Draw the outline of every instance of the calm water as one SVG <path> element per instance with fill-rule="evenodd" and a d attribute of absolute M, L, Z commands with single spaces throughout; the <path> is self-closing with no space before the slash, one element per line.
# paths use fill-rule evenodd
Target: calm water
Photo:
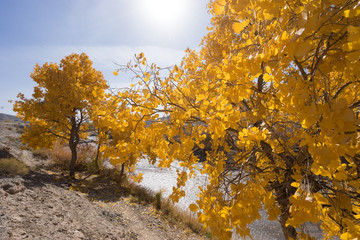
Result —
<path fill-rule="evenodd" d="M 163 169 L 150 164 L 149 164 L 147 160 L 141 160 L 136 167 L 136 172 L 140 172 L 143 173 L 143 181 L 139 184 L 156 192 L 162 191 L 163 196 L 167 198 L 171 194 L 173 186 L 176 186 L 177 180 L 177 175 L 176 170 L 183 170 L 176 162 L 172 163 L 170 169 Z M 265 211 L 260 211 L 260 213 L 263 217 L 252 224 L 250 226 L 251 233 L 254 240 L 271 240 L 284 239 L 280 225 L 277 221 L 268 221 Z M 187 209 L 190 204 L 196 202 L 199 191 L 198 186 L 206 186 L 207 182 L 207 176 L 203 175 L 198 172 L 197 176 L 188 180 L 184 188 L 186 196 L 180 199 L 180 201 L 176 205 L 183 209 Z M 238 235 L 232 239 L 241 239 Z"/>

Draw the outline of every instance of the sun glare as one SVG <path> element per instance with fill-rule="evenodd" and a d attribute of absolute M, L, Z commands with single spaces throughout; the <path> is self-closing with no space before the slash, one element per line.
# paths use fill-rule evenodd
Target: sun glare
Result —
<path fill-rule="evenodd" d="M 142 0 L 142 6 L 144 10 L 145 17 L 150 23 L 155 24 L 160 27 L 162 26 L 165 27 L 173 25 L 181 24 L 181 21 L 186 21 L 186 12 L 188 5 L 188 0 Z"/>

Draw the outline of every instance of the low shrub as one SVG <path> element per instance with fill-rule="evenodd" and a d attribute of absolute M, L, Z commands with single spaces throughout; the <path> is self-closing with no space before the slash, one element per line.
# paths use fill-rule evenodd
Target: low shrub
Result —
<path fill-rule="evenodd" d="M 66 170 L 69 168 L 69 164 L 71 160 L 71 152 L 69 148 L 69 147 L 66 146 L 59 143 L 55 143 L 53 147 L 54 148 L 50 150 L 50 156 L 55 166 L 56 166 L 62 169 L 62 170 Z M 78 165 L 78 164 L 79 163 L 75 164 Z"/>
<path fill-rule="evenodd" d="M 155 200 L 154 204 L 156 209 L 159 210 L 161 209 L 162 205 L 162 192 L 161 190 L 155 194 Z"/>
<path fill-rule="evenodd" d="M 11 142 L 18 142 L 19 140 L 19 139 L 12 136 L 9 136 L 9 135 L 5 137 Z"/>
<path fill-rule="evenodd" d="M 126 185 L 130 190 L 131 195 L 133 196 L 130 201 L 132 202 L 141 203 L 152 204 L 159 214 L 170 222 L 186 228 L 190 229 L 195 233 L 211 238 L 211 233 L 208 229 L 204 229 L 202 224 L 198 222 L 196 216 L 186 209 L 182 209 L 176 206 L 168 199 L 163 197 L 162 190 L 154 194 L 154 192 L 147 188 L 141 186 L 131 181 L 127 181 Z"/>
<path fill-rule="evenodd" d="M 25 164 L 17 159 L 13 157 L 11 158 L 0 158 L 0 175 L 26 175 L 29 171 L 29 170 Z"/>
<path fill-rule="evenodd" d="M 96 156 L 96 147 L 93 146 L 88 144 L 81 144 L 78 146 L 77 153 L 77 161 L 75 165 L 76 170 L 79 171 L 86 170 L 92 166 L 92 163 Z M 63 170 L 68 170 L 71 159 L 71 152 L 70 148 L 66 145 L 61 144 L 59 143 L 55 143 L 53 148 L 50 152 L 50 156 L 54 164 L 54 165 L 59 167 Z"/>
<path fill-rule="evenodd" d="M 37 158 L 44 160 L 49 158 L 50 152 L 48 149 L 36 149 L 38 150 L 33 150 L 32 152 L 34 157 Z"/>
<path fill-rule="evenodd" d="M 167 200 L 163 199 L 161 203 L 161 209 L 160 213 L 171 222 L 182 225 L 189 228 L 190 229 L 195 233 L 207 236 L 209 238 L 211 238 L 211 233 L 206 229 L 204 229 L 202 224 L 198 222 L 197 218 L 192 213 L 187 210 L 182 209 L 176 206 L 168 199 Z"/>
<path fill-rule="evenodd" d="M 22 134 L 24 133 L 24 126 L 20 124 L 19 124 L 15 126 L 16 130 L 17 133 Z"/>
<path fill-rule="evenodd" d="M 126 172 L 125 174 L 124 172 L 122 177 L 121 174 L 121 170 L 115 167 L 116 168 L 110 168 L 112 169 L 106 168 L 102 169 L 100 173 L 103 177 L 106 177 L 110 179 L 120 185 L 125 186 L 129 185 L 130 184 L 128 181 Z"/>
<path fill-rule="evenodd" d="M 14 156 L 10 153 L 10 149 L 7 147 L 1 147 L 0 150 L 0 158 L 11 158 Z"/>
<path fill-rule="evenodd" d="M 137 184 L 129 181 L 126 185 L 130 190 L 131 195 L 135 198 L 132 199 L 132 202 L 140 203 L 145 204 L 143 203 L 149 204 L 153 203 L 155 198 L 154 199 L 154 194 L 150 189 L 140 186 Z"/>

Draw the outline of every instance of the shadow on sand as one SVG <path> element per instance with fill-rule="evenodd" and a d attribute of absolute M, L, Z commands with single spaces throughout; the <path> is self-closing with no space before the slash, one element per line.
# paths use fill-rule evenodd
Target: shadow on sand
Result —
<path fill-rule="evenodd" d="M 25 181 L 24 184 L 25 187 L 30 189 L 35 188 L 42 188 L 49 184 L 66 189 L 80 192 L 86 195 L 91 201 L 95 201 L 116 202 L 121 198 L 129 196 L 131 193 L 130 189 L 121 185 L 107 176 L 97 175 L 90 175 L 86 176 L 80 173 L 77 179 L 72 179 L 67 176 L 62 172 L 41 170 L 43 171 L 31 171 L 23 177 Z"/>

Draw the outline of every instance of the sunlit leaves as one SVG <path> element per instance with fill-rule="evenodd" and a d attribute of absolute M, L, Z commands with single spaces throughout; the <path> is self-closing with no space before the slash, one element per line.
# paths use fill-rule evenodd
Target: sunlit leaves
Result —
<path fill-rule="evenodd" d="M 153 65 L 149 66 L 143 54 L 137 55 L 135 63 L 131 66 L 139 81 L 126 92 L 118 93 L 118 98 L 127 100 L 126 113 L 110 121 L 114 132 L 119 131 L 119 135 L 115 138 L 119 163 L 126 163 L 131 158 L 145 157 L 162 167 L 169 167 L 175 159 L 183 169 L 179 170 L 177 184 L 170 197 L 175 202 L 185 194 L 182 188 L 194 172 L 195 166 L 208 176 L 208 185 L 200 189 L 199 200 L 190 206 L 190 210 L 197 212 L 199 221 L 212 229 L 214 235 L 229 240 L 234 231 L 242 236 L 251 234 L 248 225 L 261 217 L 258 210 L 265 208 L 271 220 L 279 220 L 286 238 L 307 238 L 306 232 L 301 232 L 302 224 L 309 221 L 318 222 L 327 237 L 338 236 L 345 238 L 359 236 L 359 188 L 360 160 L 358 146 L 360 92 L 358 63 L 360 50 L 357 1 L 271 1 L 215 0 L 208 5 L 213 16 L 208 34 L 202 40 L 202 48 L 198 51 L 187 50 L 186 55 L 181 64 L 172 68 L 166 78 L 160 78 Z M 141 124 L 144 120 L 153 121 L 151 125 Z M 205 156 L 206 160 L 200 165 L 197 161 Z"/>
<path fill-rule="evenodd" d="M 76 146 L 84 135 L 84 131 L 90 120 L 94 120 L 96 114 L 94 110 L 98 107 L 103 99 L 107 85 L 102 74 L 92 67 L 92 62 L 87 55 L 83 54 L 72 54 L 61 60 L 60 64 L 52 63 L 46 63 L 41 67 L 38 63 L 34 68 L 31 77 L 36 84 L 32 98 L 27 98 L 22 94 L 17 95 L 20 99 L 14 103 L 14 110 L 22 120 L 30 122 L 22 137 L 22 141 L 35 148 L 42 147 L 51 148 L 54 142 L 58 140 L 67 142 Z"/>
<path fill-rule="evenodd" d="M 224 11 L 225 6 L 226 2 L 225 0 L 217 0 L 215 1 L 214 1 L 213 5 L 213 9 L 215 14 L 218 15 L 222 14 Z"/>
<path fill-rule="evenodd" d="M 240 33 L 249 23 L 250 22 L 247 18 L 247 20 L 245 20 L 241 22 L 237 22 L 233 24 L 233 29 L 236 33 Z"/>

